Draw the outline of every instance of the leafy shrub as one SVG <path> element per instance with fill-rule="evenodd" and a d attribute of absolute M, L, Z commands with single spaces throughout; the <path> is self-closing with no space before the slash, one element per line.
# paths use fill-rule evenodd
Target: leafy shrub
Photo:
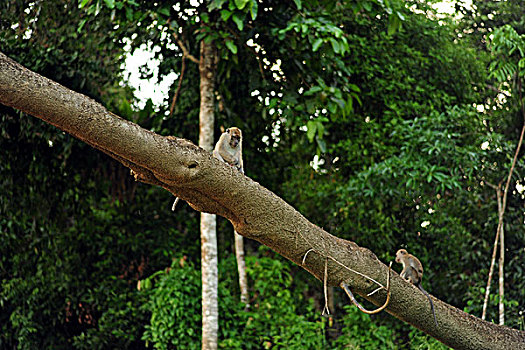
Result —
<path fill-rule="evenodd" d="M 248 311 L 244 311 L 244 304 L 240 302 L 236 282 L 236 264 L 233 256 L 220 262 L 221 281 L 219 285 L 219 347 L 227 349 L 246 349 L 277 348 L 295 349 L 322 348 L 324 343 L 324 322 L 314 309 L 313 302 L 306 302 L 306 314 L 298 315 L 298 305 L 304 303 L 301 296 L 293 295 L 290 291 L 292 280 L 288 266 L 280 261 L 265 257 L 246 257 L 246 264 L 251 287 L 251 306 Z M 175 260 L 170 269 L 158 272 L 142 282 L 149 301 L 142 307 L 151 313 L 150 323 L 146 327 L 143 339 L 157 349 L 199 349 L 201 341 L 201 287 L 200 270 L 184 259 Z"/>
<path fill-rule="evenodd" d="M 378 326 L 369 315 L 364 314 L 352 305 L 348 305 L 344 307 L 347 313 L 343 319 L 342 335 L 336 339 L 337 349 L 358 349 L 362 350 L 371 349 L 394 349 L 395 331 L 383 325 Z"/>

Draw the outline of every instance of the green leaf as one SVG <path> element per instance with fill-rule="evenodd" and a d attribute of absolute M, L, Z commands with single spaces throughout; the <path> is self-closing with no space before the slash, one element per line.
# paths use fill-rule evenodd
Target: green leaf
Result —
<path fill-rule="evenodd" d="M 130 21 L 133 19 L 133 9 L 132 11 L 131 7 L 127 7 L 125 8 L 126 18 L 129 22 Z"/>
<path fill-rule="evenodd" d="M 78 29 L 77 27 L 77 32 L 80 33 L 82 31 L 83 27 L 85 24 L 87 20 L 88 19 L 82 19 L 79 24 Z"/>
<path fill-rule="evenodd" d="M 361 92 L 360 88 L 357 85 L 353 84 L 348 84 L 347 87 L 351 90 L 357 92 Z"/>
<path fill-rule="evenodd" d="M 307 137 L 309 141 L 309 142 L 313 142 L 317 129 L 317 123 L 311 120 L 307 122 Z"/>
<path fill-rule="evenodd" d="M 169 8 L 160 8 L 158 11 L 159 13 L 168 17 L 170 16 L 170 12 Z"/>
<path fill-rule="evenodd" d="M 235 23 L 240 32 L 241 30 L 242 32 L 244 25 L 244 14 L 242 14 L 238 12 L 237 12 L 233 15 L 232 19 Z"/>
<path fill-rule="evenodd" d="M 305 92 L 304 91 L 304 96 L 310 96 L 320 91 L 322 91 L 322 88 L 319 86 L 312 86 L 310 89 Z"/>
<path fill-rule="evenodd" d="M 257 16 L 258 8 L 258 0 L 252 0 L 251 3 L 250 11 L 252 19 L 253 20 L 255 20 Z"/>
<path fill-rule="evenodd" d="M 115 5 L 115 4 L 114 0 L 104 0 L 104 3 L 105 1 L 107 7 L 111 9 L 113 9 Z"/>
<path fill-rule="evenodd" d="M 227 1 L 225 0 L 213 0 L 208 6 L 208 10 L 211 11 L 222 8 L 223 4 Z"/>
<path fill-rule="evenodd" d="M 353 99 L 350 95 L 347 100 L 345 104 L 345 106 L 342 112 L 343 112 L 343 116 L 349 115 L 353 110 Z"/>
<path fill-rule="evenodd" d="M 325 126 L 324 126 L 321 121 L 317 122 L 317 134 L 319 139 L 323 139 L 322 138 L 324 135 Z"/>
<path fill-rule="evenodd" d="M 294 0 L 295 5 L 297 6 L 298 10 L 301 10 L 302 8 L 302 4 L 301 0 Z"/>
<path fill-rule="evenodd" d="M 235 4 L 238 9 L 240 10 L 244 9 L 244 8 L 246 5 L 250 0 L 235 0 Z"/>
<path fill-rule="evenodd" d="M 84 8 L 86 5 L 90 0 L 82 0 L 82 2 L 81 2 L 79 7 L 82 8 Z"/>
<path fill-rule="evenodd" d="M 391 15 L 392 16 L 389 16 L 388 24 L 387 33 L 390 37 L 392 35 L 400 28 L 401 22 L 399 18 L 399 17 Z"/>
<path fill-rule="evenodd" d="M 231 41 L 229 40 L 225 42 L 226 47 L 234 54 L 237 54 L 237 49 L 238 51 L 237 46 Z"/>
<path fill-rule="evenodd" d="M 345 106 L 345 101 L 339 98 L 333 97 L 331 97 L 331 100 L 336 103 L 339 107 L 340 109 L 344 110 Z"/>
<path fill-rule="evenodd" d="M 317 138 L 316 137 L 317 144 L 319 148 L 322 153 L 326 153 L 327 148 L 326 147 L 326 142 L 324 140 Z"/>
<path fill-rule="evenodd" d="M 317 38 L 313 44 L 312 47 L 313 52 L 316 52 L 319 48 L 323 41 L 321 38 Z"/>
<path fill-rule="evenodd" d="M 327 106 L 327 107 L 331 114 L 335 114 L 337 111 L 337 104 L 331 101 L 330 100 Z"/>
<path fill-rule="evenodd" d="M 339 43 L 333 38 L 328 39 L 330 40 L 333 50 L 336 53 L 340 53 L 341 51 L 341 49 Z"/>
<path fill-rule="evenodd" d="M 225 9 L 220 11 L 221 19 L 226 22 L 230 17 L 233 13 L 234 12 Z"/>

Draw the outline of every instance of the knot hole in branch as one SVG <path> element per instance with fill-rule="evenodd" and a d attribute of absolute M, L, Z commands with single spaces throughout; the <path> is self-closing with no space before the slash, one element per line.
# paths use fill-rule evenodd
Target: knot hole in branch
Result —
<path fill-rule="evenodd" d="M 191 160 L 193 161 L 189 161 L 191 162 L 187 165 L 188 169 L 193 169 L 197 168 L 199 164 L 198 163 L 197 161 Z"/>

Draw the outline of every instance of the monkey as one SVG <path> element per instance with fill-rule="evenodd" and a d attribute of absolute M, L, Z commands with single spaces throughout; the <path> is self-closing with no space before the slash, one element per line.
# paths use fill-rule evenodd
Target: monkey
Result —
<path fill-rule="evenodd" d="M 222 133 L 213 151 L 213 156 L 218 159 L 230 165 L 238 170 L 244 174 L 243 162 L 242 157 L 242 133 L 240 129 L 236 127 L 229 127 L 226 131 Z"/>
<path fill-rule="evenodd" d="M 423 274 L 423 267 L 421 263 L 418 258 L 413 255 L 409 254 L 406 249 L 401 249 L 397 251 L 395 261 L 402 264 L 403 268 L 401 272 L 400 276 L 404 279 L 418 287 L 429 300 L 435 323 L 437 327 L 438 325 L 435 314 L 434 305 L 431 299 L 429 294 L 425 291 L 421 285 L 422 278 Z"/>
<path fill-rule="evenodd" d="M 242 156 L 242 133 L 240 129 L 236 127 L 230 127 L 223 132 L 217 142 L 213 151 L 213 156 L 235 168 L 244 174 L 244 170 Z M 174 211 L 179 200 L 180 200 L 177 196 L 172 206 L 172 211 Z"/>

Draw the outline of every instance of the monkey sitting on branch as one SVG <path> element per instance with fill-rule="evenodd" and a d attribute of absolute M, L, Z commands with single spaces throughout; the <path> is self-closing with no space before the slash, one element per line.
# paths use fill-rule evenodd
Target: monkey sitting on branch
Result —
<path fill-rule="evenodd" d="M 236 127 L 229 127 L 226 131 L 222 133 L 213 151 L 213 156 L 218 159 L 234 167 L 242 173 L 244 174 L 242 155 L 242 133 L 240 129 Z"/>
<path fill-rule="evenodd" d="M 429 294 L 425 291 L 421 285 L 422 278 L 423 274 L 423 267 L 421 263 L 418 258 L 413 255 L 408 253 L 406 249 L 401 249 L 397 251 L 395 261 L 402 264 L 403 268 L 401 272 L 400 276 L 404 279 L 418 287 L 428 299 L 430 303 L 431 308 L 436 326 L 438 326 L 435 314 L 434 306 Z"/>
<path fill-rule="evenodd" d="M 236 127 L 231 127 L 222 133 L 213 151 L 213 156 L 218 159 L 226 163 L 240 171 L 244 175 L 244 171 L 242 157 L 242 133 L 240 129 Z M 172 206 L 172 211 L 174 211 L 179 200 L 177 196 Z"/>

